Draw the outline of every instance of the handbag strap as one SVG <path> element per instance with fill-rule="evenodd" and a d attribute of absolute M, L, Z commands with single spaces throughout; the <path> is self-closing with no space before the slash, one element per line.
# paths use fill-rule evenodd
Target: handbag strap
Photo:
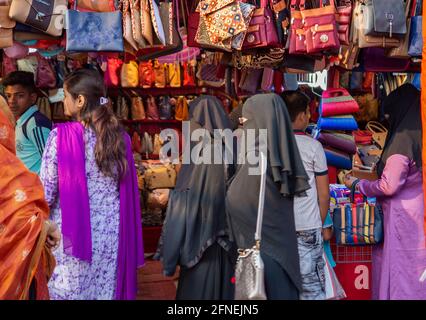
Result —
<path fill-rule="evenodd" d="M 264 153 L 260 152 L 260 163 L 261 175 L 260 184 L 259 201 L 257 217 L 256 231 L 255 236 L 256 246 L 258 250 L 260 247 L 261 235 L 263 218 L 264 204 L 265 197 L 266 177 L 266 172 L 267 166 L 266 157 Z"/>
<path fill-rule="evenodd" d="M 380 123 L 375 121 L 371 121 L 367 123 L 366 128 L 368 130 L 372 132 L 373 133 L 386 133 L 389 131 Z"/>

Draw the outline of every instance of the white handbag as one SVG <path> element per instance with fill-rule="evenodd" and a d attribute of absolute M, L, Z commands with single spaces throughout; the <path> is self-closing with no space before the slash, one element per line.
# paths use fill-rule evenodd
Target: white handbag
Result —
<path fill-rule="evenodd" d="M 261 233 L 262 227 L 265 192 L 266 176 L 266 158 L 264 154 L 260 152 L 260 160 L 261 176 L 259 198 L 258 212 L 255 239 L 256 244 L 250 249 L 238 249 L 239 255 L 236 263 L 235 278 L 235 300 L 267 300 L 264 278 L 264 264 L 261 257 L 260 252 Z"/>

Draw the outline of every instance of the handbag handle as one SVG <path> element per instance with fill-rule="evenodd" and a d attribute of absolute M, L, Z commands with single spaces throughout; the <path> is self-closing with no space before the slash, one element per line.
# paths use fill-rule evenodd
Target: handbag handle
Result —
<path fill-rule="evenodd" d="M 324 97 L 331 97 L 344 96 L 348 96 L 349 94 L 347 90 L 343 88 L 332 88 L 325 91 L 324 92 Z"/>
<path fill-rule="evenodd" d="M 256 233 L 255 234 L 256 248 L 259 249 L 260 247 L 261 235 L 263 218 L 264 204 L 265 197 L 266 177 L 266 172 L 267 166 L 266 157 L 263 152 L 260 152 L 260 163 L 261 175 L 260 184 L 259 201 L 257 217 Z"/>
<path fill-rule="evenodd" d="M 380 123 L 375 121 L 371 121 L 367 123 L 366 128 L 368 130 L 372 132 L 373 133 L 386 133 L 389 131 Z"/>

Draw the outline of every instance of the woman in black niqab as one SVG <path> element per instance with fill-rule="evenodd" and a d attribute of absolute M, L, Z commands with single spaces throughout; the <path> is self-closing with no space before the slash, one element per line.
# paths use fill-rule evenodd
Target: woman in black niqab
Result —
<path fill-rule="evenodd" d="M 239 248 L 251 248 L 254 244 L 260 184 L 260 175 L 249 175 L 249 167 L 257 167 L 259 163 L 251 165 L 248 160 L 249 154 L 258 151 L 261 141 L 258 133 L 258 129 L 267 129 L 266 149 L 268 159 L 262 235 L 260 250 L 265 266 L 265 279 L 266 291 L 268 299 L 298 299 L 301 283 L 300 269 L 293 209 L 293 196 L 304 194 L 306 190 L 310 188 L 307 177 L 294 136 L 290 119 L 284 102 L 277 94 L 261 94 L 249 98 L 243 106 L 243 118 L 247 119 L 244 125 L 245 138 L 249 129 L 257 131 L 254 145 L 247 144 L 245 154 L 239 156 L 245 160 L 243 164 L 239 165 L 228 189 L 226 200 L 226 207 L 234 241 Z"/>
<path fill-rule="evenodd" d="M 192 160 L 190 164 L 183 164 L 178 176 L 175 189 L 171 193 L 166 216 L 158 249 L 155 258 L 162 260 L 165 275 L 170 276 L 175 273 L 176 265 L 180 265 L 180 275 L 176 299 L 192 300 L 196 299 L 201 300 L 233 299 L 234 293 L 233 285 L 231 281 L 233 276 L 236 251 L 229 238 L 225 210 L 225 198 L 227 181 L 233 170 L 233 165 L 217 164 L 195 164 Z M 212 96 L 201 96 L 190 103 L 190 131 L 203 128 L 206 134 L 213 138 L 214 129 L 231 129 L 231 124 L 220 101 Z M 223 140 L 216 140 L 216 143 L 205 145 L 211 150 L 212 160 L 215 149 L 226 149 Z M 194 153 L 197 143 L 186 141 L 191 144 L 188 153 Z M 200 150 L 197 155 L 202 157 L 205 150 Z"/>

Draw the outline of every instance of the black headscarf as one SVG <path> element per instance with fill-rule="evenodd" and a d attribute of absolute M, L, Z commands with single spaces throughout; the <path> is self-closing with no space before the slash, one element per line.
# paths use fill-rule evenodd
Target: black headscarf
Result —
<path fill-rule="evenodd" d="M 163 268 L 166 275 L 173 275 L 177 265 L 190 268 L 196 265 L 202 257 L 205 250 L 216 242 L 226 250 L 230 250 L 231 246 L 228 235 L 226 219 L 225 204 L 226 186 L 228 178 L 232 171 L 232 165 L 227 166 L 223 164 L 194 164 L 191 160 L 191 164 L 183 164 L 178 176 L 175 188 L 171 193 L 158 249 L 155 258 L 163 260 Z M 201 96 L 190 103 L 190 120 L 191 132 L 199 128 L 204 128 L 213 135 L 213 129 L 231 129 L 231 124 L 222 105 L 217 98 L 210 96 Z M 209 146 L 212 154 L 218 148 L 225 148 L 220 141 Z M 191 142 L 190 147 L 187 151 L 191 154 L 197 142 Z M 202 156 L 203 148 L 198 155 Z"/>
<path fill-rule="evenodd" d="M 300 195 L 310 188 L 307 175 L 302 162 L 292 128 L 292 124 L 284 101 L 277 95 L 272 93 L 270 94 L 262 94 L 253 96 L 246 101 L 243 108 L 243 117 L 254 122 L 255 129 L 267 129 L 267 138 L 268 162 L 272 168 L 273 178 L 275 182 L 280 184 L 280 192 L 285 196 L 289 196 Z"/>
<path fill-rule="evenodd" d="M 384 101 L 384 112 L 390 116 L 388 120 L 390 125 L 386 141 L 381 158 L 377 165 L 378 176 L 382 175 L 387 159 L 394 154 L 398 154 L 403 155 L 414 161 L 417 167 L 421 170 L 422 164 L 422 129 L 421 118 L 420 99 L 421 95 L 419 90 L 411 84 L 404 84 L 389 94 Z"/>
<path fill-rule="evenodd" d="M 295 139 L 290 118 L 284 102 L 277 94 L 261 94 L 250 98 L 245 103 L 243 108 L 243 117 L 249 119 L 244 123 L 244 134 L 248 138 L 250 129 L 257 131 L 254 149 L 259 149 L 259 129 L 267 129 L 267 160 L 266 190 L 265 191 L 264 215 L 263 214 L 262 239 L 261 240 L 260 250 L 280 264 L 296 287 L 302 290 L 292 196 L 305 193 L 309 188 L 308 177 L 305 171 Z M 259 203 L 260 176 L 250 174 L 250 168 L 254 168 L 260 164 L 252 164 L 247 158 L 239 165 L 236 173 L 230 183 L 226 198 L 226 208 L 233 238 L 239 248 L 249 248 L 254 245 L 254 235 L 256 229 L 258 203 Z M 249 153 L 257 154 L 256 150 L 253 150 L 253 144 L 246 144 L 247 148 L 240 156 L 240 158 L 247 157 Z M 281 277 L 279 274 L 266 274 L 266 277 L 271 277 L 272 281 L 278 280 L 273 277 Z"/>

